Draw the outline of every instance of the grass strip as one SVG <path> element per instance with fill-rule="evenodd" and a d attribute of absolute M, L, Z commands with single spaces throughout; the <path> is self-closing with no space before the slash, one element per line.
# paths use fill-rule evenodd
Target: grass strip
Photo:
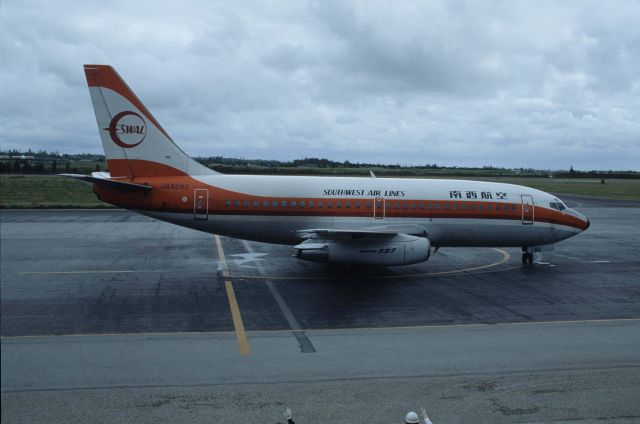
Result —
<path fill-rule="evenodd" d="M 98 200 L 93 192 L 90 184 L 54 175 L 0 175 L 0 208 L 108 208 L 113 206 Z M 549 193 L 567 194 L 623 200 L 640 200 L 640 179 L 607 179 L 603 185 L 599 179 L 570 179 L 511 177 L 499 178 L 479 177 L 465 178 L 529 186 Z"/>

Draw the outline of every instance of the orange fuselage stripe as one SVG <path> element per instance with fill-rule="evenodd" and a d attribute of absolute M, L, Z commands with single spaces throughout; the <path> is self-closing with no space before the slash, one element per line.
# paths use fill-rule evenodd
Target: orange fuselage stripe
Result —
<path fill-rule="evenodd" d="M 195 189 L 209 189 L 207 212 L 212 215 L 311 216 L 350 217 L 374 218 L 374 198 L 347 198 L 277 197 L 257 196 L 228 190 L 203 183 L 187 175 L 177 176 L 174 168 L 153 162 L 146 161 L 118 160 L 118 162 L 129 162 L 140 176 L 130 179 L 131 182 L 153 186 L 153 190 L 144 193 L 122 191 L 104 186 L 94 185 L 94 191 L 104 201 L 129 209 L 190 214 L 194 213 L 193 193 Z M 449 218 L 522 220 L 522 204 L 480 200 L 393 199 L 385 199 L 386 206 L 384 213 L 385 218 Z M 535 221 L 564 225 L 585 230 L 587 223 L 569 214 L 536 205 L 532 208 Z M 162 173 L 167 176 L 158 177 L 143 176 Z M 296 206 L 292 208 L 291 203 L 296 201 Z M 286 202 L 287 207 L 282 207 L 282 202 Z M 258 202 L 258 206 L 254 208 L 254 202 Z M 319 203 L 323 204 L 322 208 L 317 207 Z M 305 207 L 299 206 L 304 201 Z M 358 202 L 361 208 L 355 207 Z M 110 165 L 116 161 L 110 160 Z M 314 206 L 309 208 L 311 202 Z"/>

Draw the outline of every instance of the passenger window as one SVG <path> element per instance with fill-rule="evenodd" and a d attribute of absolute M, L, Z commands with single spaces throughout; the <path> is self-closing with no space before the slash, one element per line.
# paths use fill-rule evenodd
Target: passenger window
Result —
<path fill-rule="evenodd" d="M 408 209 L 409 206 L 408 203 L 404 203 L 403 205 L 403 209 Z"/>
<path fill-rule="evenodd" d="M 366 202 L 366 207 L 367 209 L 371 209 L 372 205 L 372 203 L 370 202 Z"/>
<path fill-rule="evenodd" d="M 332 208 L 333 206 L 333 202 L 327 202 L 327 208 Z"/>
<path fill-rule="evenodd" d="M 238 200 L 234 200 L 234 205 L 235 207 L 239 207 L 240 205 L 240 201 Z"/>
<path fill-rule="evenodd" d="M 361 207 L 361 202 L 357 201 L 355 203 L 355 208 L 359 208 L 358 209 Z"/>
<path fill-rule="evenodd" d="M 324 202 L 320 201 L 318 203 L 318 208 L 323 208 L 323 203 Z"/>
<path fill-rule="evenodd" d="M 250 202 L 248 200 L 244 200 L 246 201 L 243 201 L 243 205 L 246 209 L 247 208 L 250 206 Z"/>
<path fill-rule="evenodd" d="M 447 210 L 449 209 L 449 203 L 445 203 L 444 205 L 444 209 Z"/>
<path fill-rule="evenodd" d="M 346 208 L 351 208 L 351 202 L 347 201 L 345 204 Z"/>
<path fill-rule="evenodd" d="M 282 208 L 286 208 L 287 206 L 287 201 L 281 201 L 281 206 Z"/>
<path fill-rule="evenodd" d="M 475 209 L 475 205 L 473 204 L 469 204 L 469 208 L 470 210 L 474 210 Z"/>
<path fill-rule="evenodd" d="M 342 206 L 342 202 L 338 201 L 337 203 L 336 201 L 336 206 L 337 208 L 341 208 Z"/>
<path fill-rule="evenodd" d="M 264 208 L 268 208 L 269 206 L 269 202 L 265 200 L 264 202 L 263 200 L 263 206 Z"/>
<path fill-rule="evenodd" d="M 291 207 L 294 208 L 296 207 L 296 201 L 291 201 Z"/>
<path fill-rule="evenodd" d="M 229 200 L 225 200 L 225 206 L 230 207 L 231 205 L 231 201 Z"/>
<path fill-rule="evenodd" d="M 305 206 L 305 201 L 300 201 L 300 208 L 304 208 Z"/>
<path fill-rule="evenodd" d="M 516 209 L 517 209 L 515 204 L 512 204 L 512 211 L 516 211 Z"/>
<path fill-rule="evenodd" d="M 435 209 L 440 209 L 440 204 L 435 204 Z"/>
<path fill-rule="evenodd" d="M 273 208 L 277 208 L 278 204 L 278 202 L 274 200 L 273 200 L 271 204 L 271 205 Z"/>
<path fill-rule="evenodd" d="M 314 208 L 314 201 L 309 201 L 309 208 Z"/>
<path fill-rule="evenodd" d="M 419 206 L 420 209 L 425 209 L 425 205 L 422 203 L 420 203 Z"/>
<path fill-rule="evenodd" d="M 259 206 L 259 201 L 253 201 L 253 206 L 254 208 L 258 208 Z"/>
<path fill-rule="evenodd" d="M 414 202 L 412 205 L 412 209 L 416 209 L 417 207 L 417 206 Z"/>

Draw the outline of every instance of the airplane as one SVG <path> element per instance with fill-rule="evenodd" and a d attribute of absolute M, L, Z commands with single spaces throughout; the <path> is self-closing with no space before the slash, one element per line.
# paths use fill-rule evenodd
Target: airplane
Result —
<path fill-rule="evenodd" d="M 296 258 L 317 262 L 390 266 L 414 264 L 429 260 L 432 251 L 444 247 L 522 247 L 522 264 L 533 264 L 534 253 L 590 228 L 589 220 L 553 195 L 539 190 L 518 185 L 479 181 L 440 179 L 376 178 L 372 171 L 369 177 L 339 177 L 226 175 L 207 168 L 191 158 L 179 147 L 114 69 L 106 65 L 83 65 L 109 172 L 95 172 L 90 175 L 61 174 L 92 183 L 95 194 L 102 201 L 158 219 L 204 232 L 260 242 L 293 245 Z"/>

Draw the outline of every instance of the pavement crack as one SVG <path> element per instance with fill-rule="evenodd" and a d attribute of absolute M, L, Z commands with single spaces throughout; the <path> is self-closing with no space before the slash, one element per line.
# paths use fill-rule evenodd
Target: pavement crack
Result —
<path fill-rule="evenodd" d="M 535 406 L 530 408 L 511 408 L 501 404 L 494 398 L 491 399 L 495 411 L 500 413 L 504 416 L 513 416 L 526 415 L 533 414 L 539 412 L 541 408 L 539 406 Z"/>

